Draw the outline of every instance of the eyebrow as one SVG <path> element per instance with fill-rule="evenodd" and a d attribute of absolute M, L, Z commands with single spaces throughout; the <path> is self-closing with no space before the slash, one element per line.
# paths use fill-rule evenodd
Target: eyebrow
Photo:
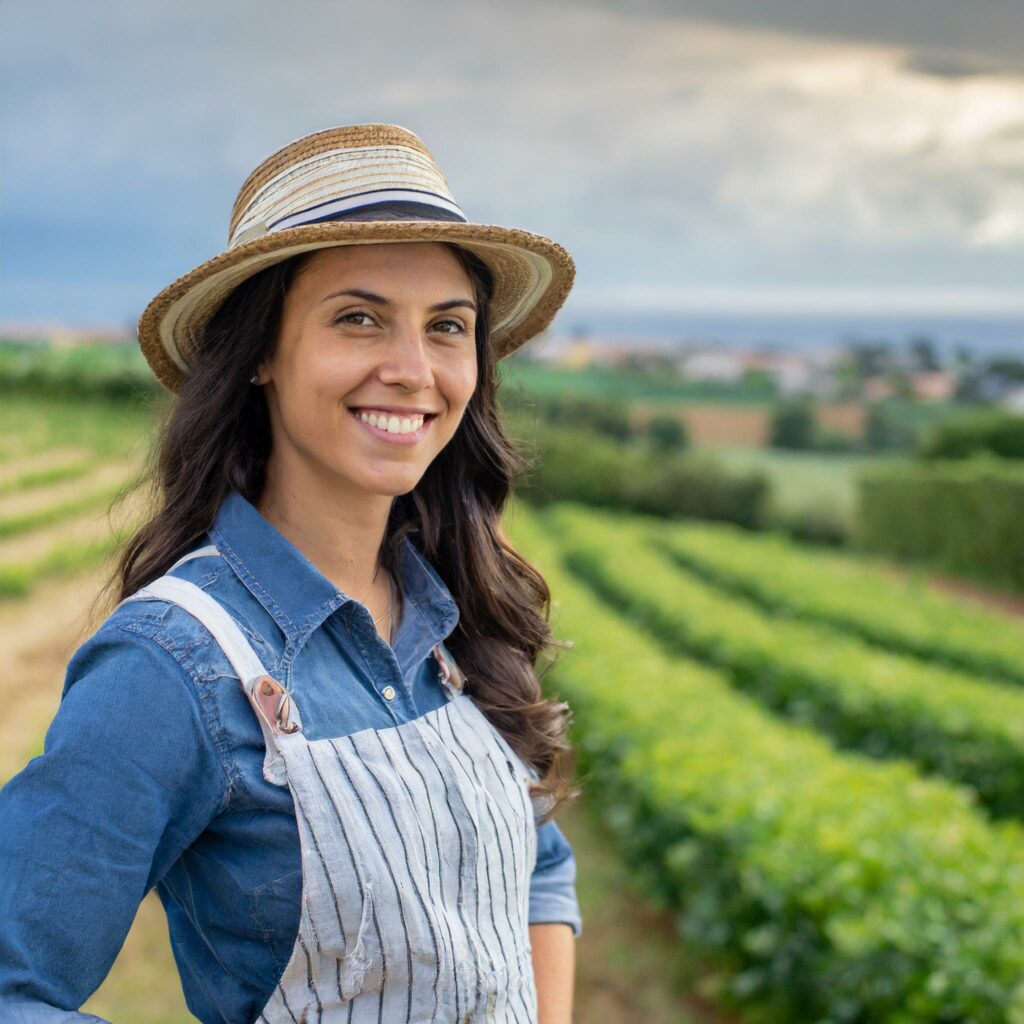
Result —
<path fill-rule="evenodd" d="M 333 292 L 321 299 L 318 305 L 335 298 L 345 296 L 350 296 L 362 299 L 365 301 L 383 306 L 389 306 L 393 304 L 387 298 L 362 289 L 350 289 Z M 439 312 L 458 307 L 465 307 L 477 313 L 477 306 L 468 299 L 460 298 L 453 298 L 430 307 L 428 312 Z"/>

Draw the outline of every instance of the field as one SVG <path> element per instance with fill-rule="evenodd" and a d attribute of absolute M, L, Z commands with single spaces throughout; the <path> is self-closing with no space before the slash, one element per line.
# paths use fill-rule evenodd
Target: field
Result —
<path fill-rule="evenodd" d="M 1024 706 L 1024 629 L 1019 618 L 950 594 L 919 573 L 908 577 L 880 561 L 820 552 L 776 535 L 755 535 L 724 525 L 660 520 L 563 502 L 539 512 L 522 503 L 511 506 L 506 524 L 513 541 L 543 570 L 554 592 L 554 631 L 575 644 L 545 679 L 549 695 L 570 701 L 586 796 L 560 820 L 577 853 L 584 932 L 577 945 L 577 1019 L 598 1022 L 815 1022 L 1024 1021 Z M 138 492 L 108 521 L 109 503 L 142 471 L 150 422 L 141 407 L 15 398 L 0 409 L 0 637 L 8 652 L 0 779 L 7 779 L 40 751 L 71 653 L 98 624 L 94 602 L 115 543 L 146 510 Z M 169 1024 L 188 1020 L 159 902 L 149 893 L 109 979 L 82 1009 L 116 1020 Z M 829 481 L 824 467 L 788 467 L 795 491 L 820 486 L 822 500 L 849 502 L 849 483 Z"/>
<path fill-rule="evenodd" d="M 770 513 L 773 519 L 795 516 L 805 509 L 814 508 L 833 514 L 849 529 L 855 519 L 857 494 L 856 479 L 858 469 L 869 463 L 877 463 L 880 457 L 849 454 L 825 454 L 743 446 L 717 445 L 713 450 L 716 459 L 729 468 L 738 471 L 762 470 L 772 482 Z"/>

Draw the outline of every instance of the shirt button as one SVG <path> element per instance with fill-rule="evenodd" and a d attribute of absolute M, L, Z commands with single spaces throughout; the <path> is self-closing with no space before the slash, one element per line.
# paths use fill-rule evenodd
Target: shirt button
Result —
<path fill-rule="evenodd" d="M 396 693 L 395 689 L 391 685 L 386 686 L 382 692 L 385 699 L 390 701 L 395 697 Z"/>

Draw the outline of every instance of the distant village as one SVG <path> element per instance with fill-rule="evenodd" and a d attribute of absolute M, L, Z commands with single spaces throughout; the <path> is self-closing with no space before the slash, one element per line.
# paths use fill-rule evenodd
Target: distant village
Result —
<path fill-rule="evenodd" d="M 809 397 L 829 401 L 858 400 L 872 403 L 895 397 L 923 403 L 962 400 L 984 402 L 1024 414 L 1024 360 L 1008 357 L 980 360 L 961 349 L 950 365 L 942 365 L 933 343 L 926 337 L 912 338 L 901 347 L 882 342 L 851 342 L 810 350 L 724 346 L 710 342 L 658 339 L 642 341 L 582 336 L 552 336 L 534 348 L 529 358 L 552 365 L 579 370 L 596 366 L 675 374 L 690 383 L 734 387 L 759 384 L 781 398 Z"/>
<path fill-rule="evenodd" d="M 710 340 L 655 338 L 645 340 L 585 335 L 578 331 L 572 335 L 547 332 L 520 352 L 520 358 L 574 370 L 602 367 L 639 372 L 667 373 L 687 383 L 736 392 L 757 392 L 782 398 L 806 398 L 832 402 L 853 401 L 871 403 L 895 398 L 924 403 L 972 401 L 1000 407 L 1024 415 L 1024 359 L 1011 356 L 980 359 L 964 348 L 959 348 L 954 359 L 942 362 L 931 339 L 922 335 L 898 344 L 882 341 L 855 341 L 807 349 L 726 345 Z M 54 323 L 30 325 L 0 325 L 0 340 L 38 342 L 60 349 L 85 344 L 135 345 L 134 332 L 121 326 L 76 328 Z"/>

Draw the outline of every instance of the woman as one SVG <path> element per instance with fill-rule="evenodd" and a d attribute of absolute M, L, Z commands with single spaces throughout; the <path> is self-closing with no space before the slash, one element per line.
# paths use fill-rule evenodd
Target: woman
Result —
<path fill-rule="evenodd" d="M 152 471 L 157 511 L 125 547 L 113 580 L 120 603 L 72 658 L 44 751 L 0 792 L 0 1019 L 26 1021 L 97 1020 L 76 1011 L 106 977 L 145 894 L 155 886 L 165 909 L 188 1007 L 201 1021 L 570 1021 L 578 913 L 573 852 L 551 817 L 558 804 L 577 795 L 566 774 L 568 707 L 542 699 L 533 664 L 553 640 L 547 622 L 550 595 L 542 577 L 505 540 L 498 521 L 520 462 L 497 417 L 495 363 L 548 325 L 571 287 L 574 265 L 565 250 L 539 235 L 466 221 L 424 143 L 398 125 L 356 125 L 316 132 L 273 153 L 247 178 L 234 204 L 228 249 L 164 289 L 142 313 L 139 343 L 160 381 L 176 395 L 159 438 Z"/>

